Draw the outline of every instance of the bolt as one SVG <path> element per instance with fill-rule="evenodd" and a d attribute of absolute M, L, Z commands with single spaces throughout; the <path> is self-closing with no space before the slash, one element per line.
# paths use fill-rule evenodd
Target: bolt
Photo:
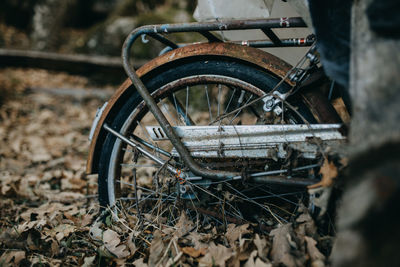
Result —
<path fill-rule="evenodd" d="M 274 104 L 274 103 L 273 99 L 270 99 L 265 102 L 266 107 L 271 108 Z"/>

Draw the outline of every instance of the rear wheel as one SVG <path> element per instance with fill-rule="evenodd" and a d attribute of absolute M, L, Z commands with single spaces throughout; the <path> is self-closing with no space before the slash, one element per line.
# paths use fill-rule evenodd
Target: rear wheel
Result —
<path fill-rule="evenodd" d="M 304 188 L 261 185 L 244 179 L 234 182 L 217 182 L 209 180 L 184 181 L 168 173 L 164 168 L 145 158 L 111 134 L 107 135 L 101 154 L 99 169 L 99 199 L 102 206 L 111 206 L 124 212 L 133 213 L 140 211 L 148 215 L 147 219 L 160 220 L 173 224 L 177 219 L 182 209 L 192 216 L 221 223 L 251 220 L 282 223 L 288 221 L 298 207 L 299 203 L 307 199 Z M 284 103 L 281 107 L 283 111 L 277 115 L 273 112 L 265 113 L 263 109 L 264 102 L 259 101 L 237 112 L 231 112 L 271 90 L 280 80 L 264 71 L 242 63 L 210 59 L 184 63 L 147 74 L 142 79 L 172 126 L 290 124 L 304 123 L 303 119 L 310 123 L 316 123 L 315 119 L 305 104 L 296 96 L 290 98 L 290 103 L 297 111 L 290 110 Z M 143 148 L 180 169 L 185 169 L 183 162 L 174 152 L 172 145 L 158 129 L 158 123 L 150 112 L 137 92 L 133 93 L 119 111 L 111 127 L 126 137 L 141 143 Z M 282 174 L 282 178 L 287 178 L 288 175 L 315 178 L 315 164 L 319 159 L 287 158 L 261 158 L 224 157 L 223 151 L 219 158 L 202 156 L 195 158 L 200 164 L 210 169 L 233 170 L 243 174 L 243 178 L 255 172 L 275 171 Z M 229 113 L 233 113 L 222 119 L 218 119 Z M 282 87 L 290 88 L 286 83 Z M 135 183 L 134 174 L 138 177 Z"/>

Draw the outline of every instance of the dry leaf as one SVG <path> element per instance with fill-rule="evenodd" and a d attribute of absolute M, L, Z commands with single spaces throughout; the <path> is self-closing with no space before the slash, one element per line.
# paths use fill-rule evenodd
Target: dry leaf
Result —
<path fill-rule="evenodd" d="M 130 232 L 127 242 L 127 245 L 130 251 L 130 254 L 133 255 L 134 255 L 137 249 L 136 245 L 134 244 L 132 240 L 136 233 L 134 232 Z"/>
<path fill-rule="evenodd" d="M 28 259 L 31 263 L 30 267 L 31 266 L 50 266 L 55 267 L 62 266 L 62 260 L 56 259 L 52 259 L 38 254 L 34 254 L 34 256 L 32 256 Z"/>
<path fill-rule="evenodd" d="M 31 229 L 36 229 L 41 230 L 47 223 L 48 222 L 44 219 L 39 219 L 41 220 L 33 221 L 29 221 L 25 222 L 22 224 L 18 225 L 17 229 L 18 233 L 22 233 L 27 231 Z"/>
<path fill-rule="evenodd" d="M 205 248 L 199 249 L 198 250 L 192 247 L 182 247 L 181 249 L 183 253 L 184 253 L 194 258 L 196 258 L 200 256 L 204 256 L 206 252 L 206 250 Z"/>
<path fill-rule="evenodd" d="M 5 266 L 20 266 L 19 264 L 22 260 L 26 258 L 26 256 L 25 251 L 6 251 L 0 258 L 0 265 Z"/>
<path fill-rule="evenodd" d="M 326 158 L 324 158 L 324 162 L 320 169 L 320 174 L 322 174 L 322 177 L 321 181 L 315 184 L 308 186 L 309 189 L 311 189 L 319 187 L 329 187 L 333 185 L 334 181 L 334 179 L 338 176 L 338 172 L 337 168 L 333 162 L 331 162 Z"/>
<path fill-rule="evenodd" d="M 73 177 L 65 179 L 63 179 L 61 181 L 61 189 L 64 190 L 79 190 L 84 188 L 85 186 L 86 188 L 86 181 L 82 180 L 84 179 Z"/>
<path fill-rule="evenodd" d="M 83 194 L 75 192 L 69 192 L 67 191 L 65 192 L 50 194 L 47 196 L 49 201 L 55 201 L 63 203 L 70 203 L 75 201 L 84 199 L 86 197 Z"/>
<path fill-rule="evenodd" d="M 96 257 L 96 255 L 90 257 L 86 257 L 84 258 L 84 262 L 82 266 L 80 267 L 89 267 L 94 266 L 94 262 Z"/>
<path fill-rule="evenodd" d="M 252 251 L 248 259 L 244 265 L 243 267 L 255 267 L 255 260 L 254 260 L 257 256 L 258 253 L 257 250 L 253 250 L 255 251 Z"/>
<path fill-rule="evenodd" d="M 273 264 L 264 262 L 259 258 L 257 258 L 255 262 L 255 267 L 272 267 L 272 265 Z"/>
<path fill-rule="evenodd" d="M 272 267 L 272 265 L 271 263 L 267 263 L 263 262 L 260 258 L 257 258 L 257 256 L 258 252 L 255 250 L 250 254 L 249 258 L 244 265 L 244 267 Z"/>
<path fill-rule="evenodd" d="M 144 264 L 144 260 L 143 258 L 139 258 L 139 259 L 133 262 L 133 265 L 139 267 L 146 267 L 148 266 L 145 262 Z"/>
<path fill-rule="evenodd" d="M 64 237 L 67 237 L 76 230 L 76 227 L 72 225 L 68 224 L 61 224 L 54 228 L 52 232 L 55 233 L 55 239 L 56 237 L 57 241 L 61 241 Z"/>
<path fill-rule="evenodd" d="M 194 225 L 192 221 L 188 220 L 188 219 L 185 212 L 182 212 L 178 222 L 175 226 L 176 230 L 177 229 L 175 233 L 174 234 L 175 237 L 179 238 L 192 230 Z"/>
<path fill-rule="evenodd" d="M 155 266 L 156 266 L 162 257 L 164 250 L 164 243 L 162 239 L 162 236 L 161 231 L 157 230 L 154 233 L 154 237 L 151 243 L 149 259 L 148 263 L 150 267 Z"/>
<path fill-rule="evenodd" d="M 295 257 L 291 252 L 292 252 L 293 241 L 291 237 L 292 231 L 292 224 L 285 224 L 276 229 L 272 230 L 270 234 L 273 238 L 272 250 L 271 251 L 271 256 L 273 263 L 277 265 L 282 264 L 288 267 L 293 267 L 304 266 L 305 260 L 302 258 Z"/>
<path fill-rule="evenodd" d="M 296 220 L 297 226 L 295 230 L 296 233 L 298 237 L 302 238 L 303 237 L 306 235 L 308 236 L 312 236 L 316 234 L 317 230 L 317 228 L 314 221 L 310 215 L 311 214 L 306 213 L 302 213 Z"/>
<path fill-rule="evenodd" d="M 194 244 L 194 248 L 197 249 L 207 248 L 208 246 L 206 242 L 202 242 L 205 241 L 209 241 L 206 239 L 209 239 L 208 236 L 204 235 L 199 234 L 201 233 L 195 232 L 190 232 L 190 233 L 186 238 L 191 241 L 192 244 Z"/>
<path fill-rule="evenodd" d="M 45 242 L 50 242 L 51 244 L 51 253 L 52 257 L 53 257 L 58 254 L 59 254 L 60 250 L 59 250 L 60 248 L 59 243 L 51 238 L 46 238 Z"/>
<path fill-rule="evenodd" d="M 260 238 L 260 237 L 257 233 L 253 241 L 257 249 L 258 255 L 258 256 L 264 260 L 266 260 L 268 255 L 269 249 L 267 246 L 267 240 L 264 238 Z"/>
<path fill-rule="evenodd" d="M 108 229 L 103 233 L 103 240 L 104 244 L 108 251 L 109 251 L 113 254 L 118 258 L 124 258 L 128 256 L 129 256 L 129 252 L 126 249 L 126 245 L 120 244 L 121 242 L 119 236 L 115 231 Z"/>
<path fill-rule="evenodd" d="M 324 267 L 325 265 L 325 256 L 320 252 L 316 246 L 317 242 L 313 239 L 310 237 L 306 236 L 304 237 L 307 244 L 307 251 L 311 259 L 311 263 L 312 267 Z"/>
<path fill-rule="evenodd" d="M 223 267 L 227 264 L 226 263 L 234 254 L 233 250 L 224 246 L 220 244 L 216 245 L 212 242 L 211 242 L 207 252 L 206 255 L 199 260 L 199 266 L 218 266 Z"/>
<path fill-rule="evenodd" d="M 231 247 L 234 247 L 235 245 L 235 241 L 237 240 L 243 235 L 251 232 L 252 231 L 248 230 L 249 224 L 239 225 L 241 226 L 236 226 L 233 224 L 229 224 L 225 235 Z"/>
<path fill-rule="evenodd" d="M 254 247 L 253 243 L 251 239 L 240 239 L 239 245 L 240 246 L 236 248 L 236 252 L 235 259 L 239 261 L 243 261 L 248 259 L 249 258 L 251 253 L 254 249 Z"/>

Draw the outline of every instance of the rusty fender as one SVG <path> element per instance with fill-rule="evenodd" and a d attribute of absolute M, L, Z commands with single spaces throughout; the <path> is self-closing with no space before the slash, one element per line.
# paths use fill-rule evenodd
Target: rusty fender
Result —
<path fill-rule="evenodd" d="M 283 78 L 291 68 L 291 66 L 277 57 L 258 49 L 246 46 L 242 46 L 234 44 L 224 43 L 203 43 L 190 45 L 173 50 L 154 59 L 137 70 L 138 77 L 142 77 L 150 73 L 166 63 L 176 62 L 178 64 L 179 60 L 191 58 L 195 60 L 204 56 L 210 56 L 223 57 L 233 61 L 247 62 L 249 64 L 266 70 L 278 78 Z M 106 122 L 111 123 L 116 115 L 118 110 L 123 106 L 129 95 L 129 91 L 135 90 L 132 86 L 131 80 L 127 79 L 114 94 L 108 102 L 98 122 L 92 138 L 88 155 L 87 166 L 86 170 L 87 174 L 92 174 L 97 173 L 100 154 L 101 153 L 102 145 L 106 137 L 106 133 L 102 126 Z M 287 79 L 288 84 L 292 84 Z"/>

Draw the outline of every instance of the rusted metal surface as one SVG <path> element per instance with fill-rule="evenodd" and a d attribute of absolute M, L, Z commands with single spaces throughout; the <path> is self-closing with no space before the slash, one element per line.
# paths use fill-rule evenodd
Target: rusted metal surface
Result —
<path fill-rule="evenodd" d="M 261 96 L 265 94 L 265 92 L 258 88 L 246 82 L 242 81 L 238 79 L 231 78 L 227 78 L 223 76 L 217 75 L 213 75 L 212 77 L 208 75 L 195 75 L 197 76 L 188 77 L 177 80 L 168 84 L 159 89 L 156 96 L 161 97 L 167 94 L 170 90 L 174 88 L 178 88 L 182 86 L 190 86 L 200 84 L 204 82 L 219 84 L 229 85 L 229 86 L 242 88 L 244 90 L 258 96 Z"/>
<path fill-rule="evenodd" d="M 173 50 L 163 55 L 152 60 L 137 70 L 138 77 L 141 77 L 148 73 L 165 64 L 171 62 L 175 62 L 187 58 L 193 58 L 193 60 L 206 56 L 215 56 L 231 58 L 231 59 L 244 61 L 264 69 L 276 76 L 281 78 L 285 76 L 286 72 L 291 69 L 291 65 L 268 53 L 255 48 L 225 43 L 205 43 L 203 44 L 196 44 L 187 46 Z M 118 105 L 118 100 L 132 85 L 131 80 L 127 79 L 119 88 L 110 99 L 101 116 L 94 132 L 89 152 L 86 171 L 88 174 L 92 174 L 94 169 L 93 164 L 97 164 L 94 159 L 95 153 L 100 153 L 101 149 L 101 145 L 97 144 L 97 140 L 105 120 L 114 106 Z M 289 80 L 285 81 L 290 84 Z"/>
<path fill-rule="evenodd" d="M 298 186 L 305 187 L 316 183 L 320 181 L 316 179 L 299 178 L 291 177 L 293 178 L 288 178 L 285 176 L 262 176 L 260 177 L 252 177 L 251 180 L 252 182 L 264 184 L 272 184 L 290 186 Z"/>
<path fill-rule="evenodd" d="M 135 32 L 141 34 L 145 34 L 148 32 L 161 33 L 184 32 L 218 31 L 237 30 L 257 29 L 266 28 L 306 28 L 307 26 L 301 17 L 284 17 L 280 18 L 274 18 L 243 20 L 222 20 L 210 22 L 181 23 L 179 24 L 169 24 L 149 25 L 138 28 L 127 38 L 129 38 L 135 34 Z"/>
<path fill-rule="evenodd" d="M 196 56 L 224 56 L 230 58 L 246 61 L 265 69 L 278 77 L 283 78 L 292 66 L 273 55 L 255 48 L 228 43 L 205 43 L 199 44 L 190 45 L 170 51 L 162 56 L 155 59 L 146 64 L 141 68 L 137 72 L 139 76 L 149 72 L 157 67 L 166 63 L 175 61 L 181 59 Z M 287 80 L 288 84 L 289 80 Z"/>
<path fill-rule="evenodd" d="M 328 102 L 327 98 L 318 90 L 305 90 L 301 95 L 305 103 L 310 109 L 310 110 L 319 123 L 340 123 L 342 122 L 339 116 L 335 110 Z"/>
<path fill-rule="evenodd" d="M 110 99 L 105 107 L 101 116 L 98 121 L 97 126 L 94 130 L 93 133 L 89 149 L 88 154 L 86 169 L 86 174 L 94 174 L 93 170 L 94 168 L 93 164 L 99 164 L 95 159 L 95 154 L 101 153 L 101 144 L 98 144 L 98 140 L 99 134 L 102 129 L 104 122 L 112 108 L 124 91 L 126 91 L 132 84 L 128 78 L 119 88 L 116 92 Z"/>
<path fill-rule="evenodd" d="M 246 125 L 202 126 L 175 126 L 173 128 L 193 157 L 200 158 L 271 158 L 276 157 L 284 159 L 288 157 L 288 150 L 294 149 L 299 153 L 298 157 L 313 159 L 319 157 L 319 146 L 307 141 L 311 138 L 317 138 L 322 141 L 326 145 L 331 145 L 339 143 L 345 138 L 339 131 L 341 124 L 299 124 L 295 125 L 289 124 L 287 125 L 253 125 L 250 127 Z M 160 126 L 146 126 L 145 128 L 153 141 L 159 141 L 168 140 Z M 174 156 L 178 156 L 174 148 L 171 153 Z"/>
<path fill-rule="evenodd" d="M 244 46 L 248 46 L 256 48 L 262 48 L 283 47 L 299 47 L 310 46 L 315 42 L 311 39 L 305 38 L 291 38 L 289 39 L 280 39 L 280 42 L 278 43 L 268 40 L 254 40 L 236 41 L 229 42 L 232 43 L 239 44 Z"/>

